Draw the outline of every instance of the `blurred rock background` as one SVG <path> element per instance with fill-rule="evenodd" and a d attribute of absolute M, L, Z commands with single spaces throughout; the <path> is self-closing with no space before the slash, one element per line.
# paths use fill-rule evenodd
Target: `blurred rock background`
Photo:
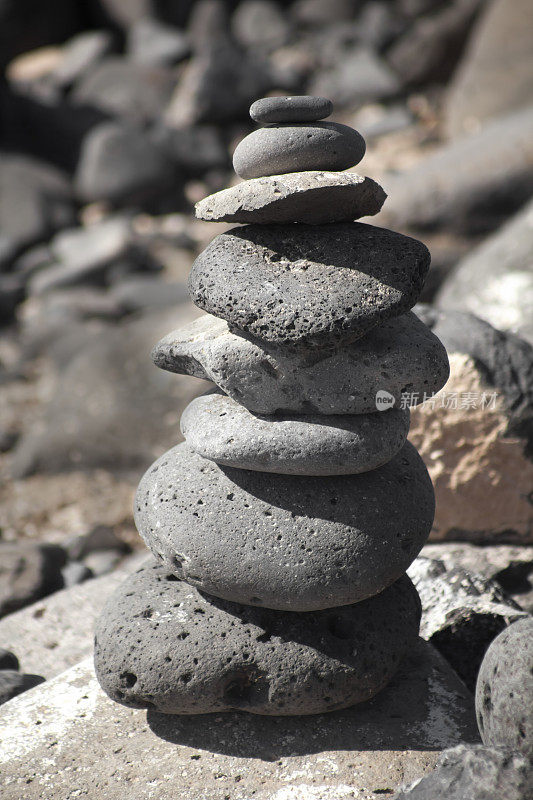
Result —
<path fill-rule="evenodd" d="M 421 449 L 437 489 L 437 514 L 430 558 L 443 558 L 448 567 L 475 568 L 529 608 L 533 559 L 533 356 L 533 5 L 530 0 L 234 0 L 2 0 L 0 10 L 0 615 L 8 614 L 59 589 L 112 571 L 141 544 L 132 522 L 132 494 L 145 467 L 180 439 L 178 420 L 187 401 L 206 388 L 202 381 L 157 370 L 148 357 L 151 347 L 164 334 L 199 315 L 187 300 L 185 281 L 194 257 L 224 226 L 197 222 L 191 213 L 195 201 L 236 181 L 230 157 L 238 140 L 253 128 L 247 113 L 251 101 L 266 94 L 321 94 L 334 100 L 334 119 L 356 127 L 367 138 L 367 155 L 357 170 L 380 181 L 390 196 L 375 222 L 421 238 L 432 251 L 433 262 L 420 313 L 447 345 L 453 365 L 448 391 L 498 392 L 497 404 L 487 411 L 420 409 L 413 413 L 412 439 Z"/>

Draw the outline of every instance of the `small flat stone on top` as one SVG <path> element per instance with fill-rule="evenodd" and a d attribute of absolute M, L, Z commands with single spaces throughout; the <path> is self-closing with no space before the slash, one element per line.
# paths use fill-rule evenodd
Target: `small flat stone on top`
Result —
<path fill-rule="evenodd" d="M 333 110 L 333 105 L 331 101 L 323 97 L 308 95 L 298 96 L 281 96 L 261 98 L 253 103 L 250 108 L 250 117 L 259 124 L 265 124 L 289 122 L 297 122 L 318 121 L 330 116 Z"/>
<path fill-rule="evenodd" d="M 243 139 L 234 150 L 233 165 L 236 174 L 245 179 L 311 170 L 322 170 L 339 171 L 353 167 L 359 163 L 365 154 L 366 146 L 364 139 L 357 131 L 349 126 L 332 122 L 310 122 L 272 125 L 255 130 Z"/>
<path fill-rule="evenodd" d="M 221 221 L 265 224 L 295 222 L 306 224 L 322 224 L 355 220 L 378 213 L 387 197 L 380 185 L 370 178 L 353 173 L 320 171 L 309 171 L 275 176 L 267 176 L 249 180 L 204 198 L 195 207 L 196 217 L 207 221 Z"/>

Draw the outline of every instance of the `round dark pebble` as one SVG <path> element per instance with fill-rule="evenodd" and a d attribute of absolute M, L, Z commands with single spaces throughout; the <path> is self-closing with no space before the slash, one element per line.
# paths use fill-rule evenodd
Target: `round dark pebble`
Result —
<path fill-rule="evenodd" d="M 287 715 L 313 714 L 346 707 L 369 699 L 388 683 L 406 652 L 414 645 L 419 630 L 420 602 L 415 589 L 406 575 L 375 598 L 342 608 L 304 614 L 280 612 L 234 604 L 201 594 L 189 585 L 176 579 L 164 566 L 151 559 L 116 591 L 105 607 L 95 629 L 95 670 L 102 688 L 115 701 L 134 708 L 149 708 L 171 714 L 194 714 L 239 710 L 258 714 Z"/>
<path fill-rule="evenodd" d="M 279 96 L 262 98 L 254 102 L 249 109 L 250 116 L 256 123 L 263 124 L 297 122 L 312 122 L 321 120 L 329 116 L 333 110 L 333 105 L 331 101 L 322 97 L 307 95 L 299 96 Z"/>
<path fill-rule="evenodd" d="M 14 653 L 3 648 L 0 648 L 0 670 L 12 670 L 17 671 L 19 668 L 19 662 L 17 658 Z"/>

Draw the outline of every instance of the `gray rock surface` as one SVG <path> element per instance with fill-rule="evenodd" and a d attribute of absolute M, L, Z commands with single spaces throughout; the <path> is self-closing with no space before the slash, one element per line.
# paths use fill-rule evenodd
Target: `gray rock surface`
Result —
<path fill-rule="evenodd" d="M 256 471 L 298 475 L 340 475 L 366 472 L 387 463 L 404 445 L 409 427 L 409 410 L 394 409 L 366 415 L 334 416 L 256 416 L 220 391 L 195 398 L 185 409 L 180 422 L 181 430 L 190 448 L 203 457 L 223 465 Z"/>
<path fill-rule="evenodd" d="M 234 11 L 231 18 L 231 27 L 236 40 L 253 51 L 269 52 L 285 45 L 291 37 L 291 25 L 285 10 L 274 0 L 243 0 Z"/>
<path fill-rule="evenodd" d="M 185 32 L 175 27 L 166 25 L 153 17 L 145 17 L 138 20 L 129 28 L 127 38 L 127 48 L 130 59 L 136 63 L 153 66 L 169 66 L 177 63 L 190 55 L 190 44 L 186 36 Z"/>
<path fill-rule="evenodd" d="M 237 712 L 214 715 L 172 716 L 136 710 L 118 706 L 99 689 L 90 659 L 7 704 L 0 710 L 0 737 L 4 800 L 54 800 L 72 793 L 72 784 L 91 798 L 104 794 L 108 800 L 124 800 L 125 785 L 134 789 L 136 800 L 148 800 L 157 793 L 158 800 L 199 800 L 222 800 L 225 796 L 263 800 L 280 800 L 292 795 L 301 800 L 317 800 L 317 792 L 327 799 L 360 795 L 365 800 L 377 797 L 373 790 L 393 789 L 401 783 L 419 778 L 434 766 L 440 749 L 478 740 L 471 698 L 447 664 L 432 647 L 419 639 L 387 687 L 368 703 L 316 717 L 265 717 Z"/>
<path fill-rule="evenodd" d="M 422 602 L 423 613 L 420 634 L 434 645 L 449 662 L 470 689 L 474 691 L 477 673 L 488 645 L 505 627 L 526 614 L 494 581 L 456 567 L 447 569 L 443 562 L 419 556 L 408 569 L 408 574 L 414 582 Z"/>
<path fill-rule="evenodd" d="M 321 93 L 331 98 L 336 107 L 353 107 L 368 102 L 375 102 L 393 97 L 400 92 L 401 84 L 394 72 L 382 58 L 368 46 L 357 43 L 352 47 L 344 51 L 331 68 L 317 71 L 309 89 L 316 93 Z"/>
<path fill-rule="evenodd" d="M 310 611 L 357 602 L 375 594 L 399 578 L 418 553 L 428 535 L 434 512 L 433 489 L 422 461 L 412 446 L 406 445 L 393 460 L 373 472 L 352 476 L 318 477 L 277 475 L 224 467 L 197 456 L 184 443 L 167 452 L 146 472 L 136 492 L 135 515 L 137 528 L 151 550 L 164 561 L 169 570 L 201 590 L 231 601 L 281 610 Z"/>
<path fill-rule="evenodd" d="M 478 725 L 483 742 L 489 746 L 510 750 L 522 754 L 531 762 L 533 758 L 533 617 L 528 617 L 514 623 L 504 630 L 492 643 L 487 651 L 479 672 L 476 689 L 476 710 Z"/>
<path fill-rule="evenodd" d="M 242 330 L 265 341 L 283 344 L 321 345 L 354 341 L 380 322 L 409 310 L 419 295 L 429 267 L 430 254 L 422 243 L 391 231 L 360 223 L 353 222 L 318 226 L 267 226 L 251 225 L 231 230 L 216 237 L 194 262 L 189 278 L 189 292 L 194 303 L 202 309 L 227 320 L 230 327 Z"/>
<path fill-rule="evenodd" d="M 197 392 L 191 382 L 175 381 L 150 364 L 149 353 L 154 341 L 181 320 L 186 321 L 192 317 L 192 309 L 186 304 L 170 311 L 152 313 L 131 321 L 126 321 L 114 330 L 106 330 L 89 338 L 85 332 L 81 343 L 61 369 L 49 403 L 18 443 L 13 455 L 12 474 L 20 477 L 37 472 L 57 472 L 108 466 L 114 470 L 144 467 L 168 445 L 169 437 L 178 434 L 179 413 Z"/>
<path fill-rule="evenodd" d="M 44 678 L 41 676 L 21 673 L 17 671 L 6 669 L 0 670 L 0 705 L 5 703 L 24 692 L 43 682 Z"/>
<path fill-rule="evenodd" d="M 435 301 L 440 308 L 473 313 L 500 329 L 517 333 L 533 343 L 533 321 L 531 311 L 533 305 L 533 200 L 501 228 L 466 255 L 449 274 L 437 295 Z"/>
<path fill-rule="evenodd" d="M 279 96 L 262 98 L 254 102 L 250 108 L 250 117 L 259 124 L 312 122 L 321 120 L 331 115 L 333 108 L 333 103 L 328 99 L 322 97 L 310 95 L 302 95 L 300 96 Z"/>
<path fill-rule="evenodd" d="M 208 196 L 195 205 L 196 217 L 203 220 L 261 224 L 298 222 L 306 224 L 319 224 L 354 220 L 364 216 L 375 215 L 381 208 L 386 196 L 380 186 L 370 178 L 351 173 L 325 172 L 312 171 L 275 176 L 268 176 L 250 180 Z"/>
<path fill-rule="evenodd" d="M 351 706 L 369 699 L 387 684 L 401 661 L 417 640 L 420 611 L 419 599 L 410 581 L 404 577 L 374 598 L 342 608 L 303 614 L 273 611 L 221 601 L 202 594 L 176 577 L 152 558 L 116 591 L 103 610 L 95 630 L 95 671 L 101 686 L 113 700 L 128 706 L 175 714 L 198 714 L 237 710 L 266 715 L 314 714 Z"/>
<path fill-rule="evenodd" d="M 127 200 L 130 205 L 156 196 L 163 190 L 168 189 L 174 178 L 172 167 L 168 158 L 142 131 L 117 121 L 102 122 L 90 130 L 83 142 L 75 176 L 75 188 L 80 199 L 85 202 L 104 200 L 121 203 Z"/>
<path fill-rule="evenodd" d="M 297 124 L 278 125 L 257 129 L 240 141 L 233 155 L 233 164 L 236 174 L 245 179 L 285 173 L 312 170 L 340 171 L 354 166 L 360 162 L 365 153 L 365 142 L 359 133 L 348 126 L 330 122 L 317 122 Z"/>
<path fill-rule="evenodd" d="M 533 90 L 531 76 L 533 69 L 533 52 L 530 44 L 533 34 L 533 10 L 529 0 L 498 0 L 486 5 L 482 17 L 476 27 L 447 95 L 447 122 L 450 133 L 455 136 L 474 130 L 492 119 L 533 104 Z"/>
<path fill-rule="evenodd" d="M 52 75 L 53 82 L 64 89 L 68 88 L 78 79 L 85 74 L 113 49 L 113 38 L 111 32 L 104 30 L 95 30 L 93 31 L 85 31 L 70 39 L 63 47 L 62 57 Z"/>
<path fill-rule="evenodd" d="M 63 584 L 61 569 L 66 561 L 66 553 L 60 546 L 41 544 L 30 542 L 0 542 L 0 617 L 10 613 L 62 588 Z"/>
<path fill-rule="evenodd" d="M 306 353 L 289 348 L 260 342 L 250 337 L 232 333 L 224 320 L 206 314 L 183 328 L 167 335 L 153 348 L 152 357 L 159 368 L 213 381 L 227 394 L 255 414 L 270 414 L 282 412 L 330 414 L 352 414 L 373 413 L 376 409 L 376 393 L 381 389 L 392 395 L 398 405 L 403 391 L 413 392 L 419 401 L 440 389 L 448 380 L 449 368 L 446 351 L 438 339 L 412 312 L 384 322 L 354 343 L 335 349 Z"/>
<path fill-rule="evenodd" d="M 0 640 L 4 646 L 19 652 L 24 671 L 42 674 L 48 680 L 92 654 L 94 643 L 94 624 L 108 598 L 130 573 L 139 567 L 146 559 L 146 551 L 129 556 L 113 573 L 63 589 L 0 619 Z"/>
<path fill-rule="evenodd" d="M 533 189 L 533 106 L 491 122 L 479 131 L 442 146 L 433 153 L 403 172 L 383 179 L 383 187 L 390 198 L 379 216 L 379 224 L 398 229 L 429 229 L 444 227 L 467 233 L 493 232 L 494 228 L 532 197 Z"/>
<path fill-rule="evenodd" d="M 443 753 L 435 770 L 426 776 L 395 794 L 393 800 L 435 800 L 440 797 L 449 800 L 491 800 L 497 798 L 505 798 L 505 800 L 530 800 L 533 795 L 532 773 L 526 759 L 517 754 L 497 750 L 482 746 L 468 747 L 460 745 Z"/>

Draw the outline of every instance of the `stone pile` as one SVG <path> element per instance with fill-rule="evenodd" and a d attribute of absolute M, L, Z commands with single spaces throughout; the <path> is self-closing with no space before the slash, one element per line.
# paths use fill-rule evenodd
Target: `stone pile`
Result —
<path fill-rule="evenodd" d="M 332 105 L 320 97 L 260 99 L 251 107 L 252 118 L 263 126 L 241 141 L 234 155 L 235 170 L 247 181 L 205 199 L 196 208 L 200 219 L 252 223 L 218 235 L 194 263 L 189 284 L 191 297 L 208 315 L 162 340 L 153 351 L 156 364 L 168 370 L 213 380 L 220 387 L 192 401 L 181 418 L 185 442 L 165 453 L 146 473 L 136 494 L 136 524 L 154 557 L 116 591 L 101 615 L 96 631 L 95 662 L 98 679 L 111 698 L 126 705 L 181 715 L 238 709 L 270 715 L 310 714 L 346 707 L 370 698 L 386 685 L 418 636 L 421 601 L 405 572 L 429 536 L 434 513 L 434 489 L 419 454 L 407 441 L 410 411 L 398 402 L 409 391 L 420 400 L 441 388 L 448 376 L 447 352 L 433 333 L 410 312 L 421 291 L 431 258 L 425 246 L 411 238 L 352 220 L 378 211 L 384 200 L 383 190 L 372 180 L 340 171 L 358 164 L 366 147 L 360 134 L 345 126 L 323 121 Z"/>

